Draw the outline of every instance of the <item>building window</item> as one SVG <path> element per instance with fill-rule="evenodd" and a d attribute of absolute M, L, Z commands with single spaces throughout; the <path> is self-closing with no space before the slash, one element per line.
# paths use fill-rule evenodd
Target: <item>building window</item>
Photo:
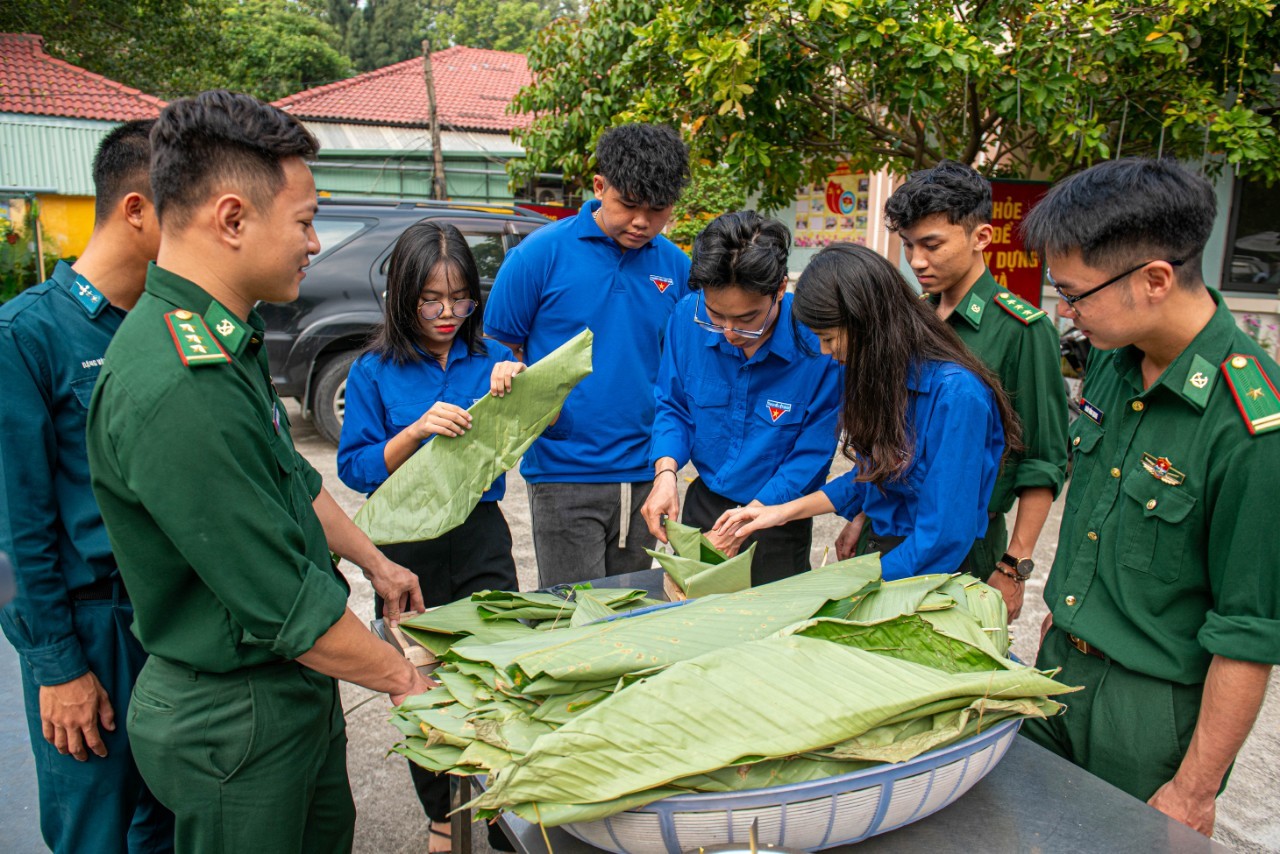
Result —
<path fill-rule="evenodd" d="M 1267 187 L 1261 182 L 1238 181 L 1236 187 L 1235 202 L 1223 280 L 1223 290 L 1280 296 L 1280 186 Z"/>

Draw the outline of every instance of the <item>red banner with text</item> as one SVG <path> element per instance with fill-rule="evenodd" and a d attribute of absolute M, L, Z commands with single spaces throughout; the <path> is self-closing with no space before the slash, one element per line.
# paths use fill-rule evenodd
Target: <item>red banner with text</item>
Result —
<path fill-rule="evenodd" d="M 1040 307 L 1043 277 L 1043 264 L 1038 254 L 1025 249 L 1019 230 L 1020 223 L 1032 206 L 1042 198 L 1051 186 L 1047 182 L 991 181 L 993 196 L 993 239 L 984 254 L 989 269 L 999 286 L 1006 288 L 1033 305 Z"/>

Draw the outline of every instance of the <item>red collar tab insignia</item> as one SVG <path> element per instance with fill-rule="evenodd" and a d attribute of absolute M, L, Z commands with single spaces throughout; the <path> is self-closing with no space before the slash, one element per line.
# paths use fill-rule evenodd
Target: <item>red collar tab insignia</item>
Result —
<path fill-rule="evenodd" d="M 1159 457 L 1143 452 L 1142 457 L 1142 463 L 1144 468 L 1150 475 L 1166 484 L 1175 486 L 1180 485 L 1185 481 L 1185 474 L 1178 470 L 1173 468 L 1170 460 L 1166 457 Z"/>
<path fill-rule="evenodd" d="M 773 422 L 777 422 L 782 415 L 791 411 L 793 404 L 771 400 L 767 400 L 767 407 Z"/>
<path fill-rule="evenodd" d="M 666 290 L 673 285 L 673 278 L 651 275 L 649 277 L 660 293 L 665 293 Z"/>

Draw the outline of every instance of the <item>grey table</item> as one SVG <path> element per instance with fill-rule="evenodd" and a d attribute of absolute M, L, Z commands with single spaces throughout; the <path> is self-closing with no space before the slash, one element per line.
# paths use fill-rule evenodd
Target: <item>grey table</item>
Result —
<path fill-rule="evenodd" d="M 1131 851 L 1195 854 L 1230 850 L 1026 739 L 1018 737 L 1000 764 L 955 803 L 913 824 L 854 845 L 828 849 L 833 852 L 924 852 L 940 854 L 980 851 L 1049 853 Z M 506 813 L 500 821 L 521 854 L 549 854 L 541 829 Z M 649 570 L 595 581 L 598 586 L 643 588 L 656 598 L 663 598 L 661 570 Z M 553 854 L 588 854 L 599 851 L 557 827 L 545 829 Z"/>

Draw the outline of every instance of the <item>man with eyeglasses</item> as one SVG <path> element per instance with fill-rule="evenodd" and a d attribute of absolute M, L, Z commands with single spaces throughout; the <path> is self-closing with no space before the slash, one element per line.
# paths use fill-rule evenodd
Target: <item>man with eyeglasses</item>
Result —
<path fill-rule="evenodd" d="M 1280 373 L 1275 362 L 1237 326 L 1221 295 L 1204 284 L 1200 265 L 1217 209 L 1211 184 L 1171 161 L 1128 159 L 1103 163 L 1061 182 L 1031 211 L 1023 226 L 1028 245 L 1043 254 L 1061 299 L 1059 308 L 1094 344 L 1083 386 L 1082 416 L 1070 428 L 1074 465 L 1056 555 L 1045 593 L 1049 608 L 1036 667 L 1061 669 L 1060 681 L 1084 687 L 1061 718 L 1024 725 L 1023 734 L 1206 835 L 1213 831 L 1216 796 L 1259 711 L 1272 665 L 1280 660 L 1280 568 L 1273 525 L 1280 496 L 1280 402 L 1274 380 Z"/>
<path fill-rule="evenodd" d="M 988 506 L 988 526 L 985 536 L 974 544 L 968 565 L 1003 595 L 1011 622 L 1022 609 L 1025 582 L 1034 569 L 1032 555 L 1053 502 L 1065 482 L 1066 470 L 1067 401 L 1062 380 L 1057 333 L 1046 313 L 1028 306 L 998 285 L 987 268 L 984 253 L 992 238 L 992 192 L 990 183 L 969 166 L 945 160 L 932 168 L 914 173 L 889 199 L 884 208 L 889 228 L 900 236 L 908 263 L 916 275 L 925 298 L 971 350 L 998 377 L 1023 427 L 1022 448 L 1011 452 L 1003 464 Z M 849 527 L 837 542 L 839 557 L 851 553 L 856 526 Z M 1017 504 L 1013 532 L 1009 532 L 1004 517 Z"/>
<path fill-rule="evenodd" d="M 577 216 L 538 229 L 507 255 L 485 307 L 485 334 L 509 346 L 523 361 L 533 364 L 587 327 L 594 333 L 593 373 L 572 390 L 563 408 L 561 430 L 556 438 L 540 437 L 523 457 L 521 472 L 528 485 L 534 544 L 542 586 L 648 569 L 652 561 L 644 550 L 656 544 L 639 513 L 651 487 L 648 453 L 654 414 L 653 388 L 666 324 L 675 305 L 687 294 L 689 258 L 661 233 L 689 177 L 687 150 L 675 129 L 637 123 L 612 128 L 601 136 L 596 149 L 595 199 L 584 205 Z"/>
<path fill-rule="evenodd" d="M 651 533 L 666 543 L 662 520 L 680 513 L 677 473 L 691 458 L 700 476 L 686 490 L 683 523 L 708 531 L 726 510 L 746 504 L 765 505 L 784 503 L 816 490 L 825 482 L 835 449 L 842 371 L 834 361 L 821 354 L 816 336 L 791 320 L 791 295 L 786 293 L 789 235 L 784 225 L 750 210 L 724 214 L 709 224 L 694 243 L 689 286 L 697 292 L 678 305 L 668 325 L 666 346 L 654 392 L 657 406 L 650 456 L 654 466 L 654 484 L 642 512 Z M 731 556 L 750 543 L 757 543 L 751 566 L 752 585 L 772 582 L 809 569 L 813 519 L 802 519 L 740 539 L 708 534 L 713 544 Z"/>

